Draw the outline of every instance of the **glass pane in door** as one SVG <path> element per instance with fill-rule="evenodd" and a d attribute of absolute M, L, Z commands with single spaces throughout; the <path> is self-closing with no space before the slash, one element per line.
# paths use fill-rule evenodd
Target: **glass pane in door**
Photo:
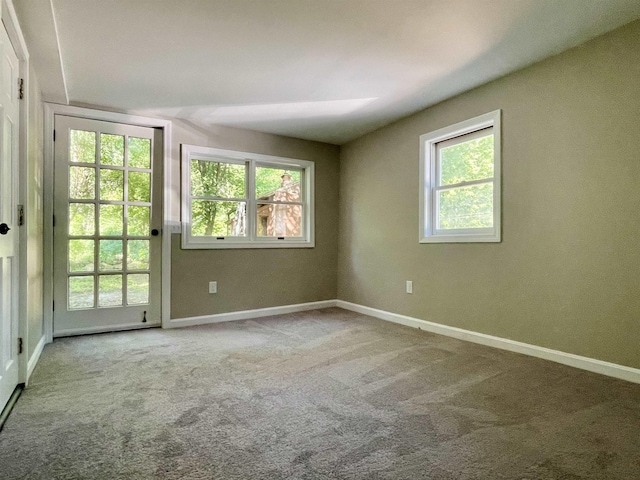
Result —
<path fill-rule="evenodd" d="M 71 276 L 68 281 L 69 289 L 68 299 L 69 309 L 85 309 L 94 307 L 94 276 Z"/>
<path fill-rule="evenodd" d="M 122 277 L 122 275 L 100 275 L 98 284 L 99 296 L 99 306 L 104 307 L 123 306 Z"/>
<path fill-rule="evenodd" d="M 105 165 L 124 166 L 124 137 L 120 135 L 103 134 L 100 135 L 100 163 Z"/>
<path fill-rule="evenodd" d="M 148 270 L 150 262 L 150 240 L 128 240 L 127 257 L 127 270 Z"/>
<path fill-rule="evenodd" d="M 95 198 L 95 168 L 89 167 L 70 166 L 69 171 L 69 199 L 86 199 L 91 200 Z"/>
<path fill-rule="evenodd" d="M 150 139 L 130 137 L 129 140 L 129 167 L 149 169 L 151 168 L 151 143 Z"/>
<path fill-rule="evenodd" d="M 99 258 L 100 262 L 99 265 L 100 271 L 121 271 L 123 267 L 123 240 L 106 240 L 102 239 L 99 243 Z"/>
<path fill-rule="evenodd" d="M 96 145 L 96 136 L 95 132 L 76 130 L 70 130 L 70 153 L 69 158 L 71 162 L 82 163 L 95 163 Z"/>
<path fill-rule="evenodd" d="M 99 220 L 100 224 L 100 235 L 111 236 L 120 236 L 123 232 L 123 206 L 119 205 L 104 205 L 100 205 L 100 216 Z"/>
<path fill-rule="evenodd" d="M 131 274 L 127 276 L 127 301 L 128 305 L 145 304 L 149 303 L 149 274 Z"/>
<path fill-rule="evenodd" d="M 73 273 L 76 272 L 92 272 L 94 269 L 94 260 L 95 256 L 94 245 L 94 240 L 80 239 L 70 239 L 68 248 L 69 256 L 69 272 Z"/>
<path fill-rule="evenodd" d="M 77 203 L 69 203 L 69 235 L 81 235 L 90 236 L 95 234 L 95 204 Z"/>
<path fill-rule="evenodd" d="M 104 169 L 100 169 L 100 200 L 113 201 L 122 201 L 124 197 L 124 173 L 122 170 Z"/>
<path fill-rule="evenodd" d="M 150 187 L 151 177 L 150 173 L 142 172 L 130 172 L 128 175 L 128 200 L 132 202 L 149 202 L 151 190 Z"/>

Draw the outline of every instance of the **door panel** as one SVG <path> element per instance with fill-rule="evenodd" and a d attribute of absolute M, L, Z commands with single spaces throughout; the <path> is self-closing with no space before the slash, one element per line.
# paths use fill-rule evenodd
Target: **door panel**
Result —
<path fill-rule="evenodd" d="M 17 219 L 18 184 L 18 138 L 19 112 L 17 87 L 19 63 L 4 27 L 0 25 L 0 133 L 1 137 L 0 158 L 0 412 L 5 405 L 18 383 L 18 274 L 18 265 L 19 239 Z"/>
<path fill-rule="evenodd" d="M 56 141 L 55 145 L 54 310 L 54 336 L 160 325 L 160 289 L 161 243 L 159 235 L 152 235 L 152 229 L 161 230 L 161 177 L 159 173 L 161 132 L 150 128 L 62 116 L 55 116 Z"/>

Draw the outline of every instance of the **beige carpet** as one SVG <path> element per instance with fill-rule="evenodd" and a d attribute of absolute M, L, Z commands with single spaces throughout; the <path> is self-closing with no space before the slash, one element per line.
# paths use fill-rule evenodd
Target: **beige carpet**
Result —
<path fill-rule="evenodd" d="M 62 339 L 47 346 L 31 381 L 0 435 L 0 479 L 570 479 L 640 479 L 640 386 L 536 359 L 414 330 L 339 309 L 329 309 L 261 319 L 168 331 L 160 329 Z"/>

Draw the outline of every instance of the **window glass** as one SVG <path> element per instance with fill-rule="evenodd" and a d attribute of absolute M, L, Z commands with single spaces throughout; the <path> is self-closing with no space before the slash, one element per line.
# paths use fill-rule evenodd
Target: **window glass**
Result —
<path fill-rule="evenodd" d="M 183 145 L 183 234 L 182 239 L 184 248 L 278 248 L 296 246 L 313 247 L 313 162 Z"/>
<path fill-rule="evenodd" d="M 241 164 L 226 163 L 222 162 L 201 160 L 195 160 L 191 161 L 191 192 L 193 196 L 202 196 L 222 198 L 245 198 L 246 186 L 246 166 Z"/>
<path fill-rule="evenodd" d="M 301 171 L 299 170 L 262 167 L 258 166 L 256 169 L 256 199 L 260 199 L 291 202 L 295 202 L 300 201 Z"/>
<path fill-rule="evenodd" d="M 461 142 L 450 146 L 438 147 L 440 170 L 440 185 L 447 185 L 493 177 L 493 148 L 494 138 L 492 133 L 483 137 Z"/>
<path fill-rule="evenodd" d="M 192 235 L 197 236 L 213 236 L 217 237 L 238 236 L 244 236 L 246 231 L 246 202 L 232 202 L 200 200 L 194 200 L 192 203 Z"/>

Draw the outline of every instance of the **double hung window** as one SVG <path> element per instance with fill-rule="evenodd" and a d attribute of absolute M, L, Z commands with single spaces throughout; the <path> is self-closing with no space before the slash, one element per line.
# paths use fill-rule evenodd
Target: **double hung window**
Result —
<path fill-rule="evenodd" d="M 308 161 L 186 145 L 182 145 L 183 205 L 183 219 L 182 242 L 183 248 L 267 248 L 314 247 L 313 222 L 313 183 L 314 163 Z"/>
<path fill-rule="evenodd" d="M 421 136 L 420 215 L 420 242 L 425 243 L 468 242 L 500 242 L 500 110 L 445 128 Z"/>

